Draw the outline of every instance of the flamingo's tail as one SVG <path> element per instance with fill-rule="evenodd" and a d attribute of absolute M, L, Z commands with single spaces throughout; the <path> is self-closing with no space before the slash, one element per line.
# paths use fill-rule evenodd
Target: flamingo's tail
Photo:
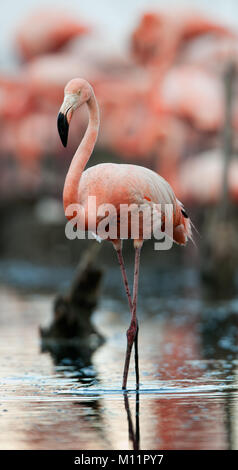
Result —
<path fill-rule="evenodd" d="M 175 242 L 179 244 L 184 245 L 186 244 L 188 240 L 191 240 L 196 247 L 196 244 L 193 237 L 192 228 L 196 229 L 190 219 L 181 202 L 177 200 L 177 204 L 175 217 L 174 224 L 173 237 Z"/>

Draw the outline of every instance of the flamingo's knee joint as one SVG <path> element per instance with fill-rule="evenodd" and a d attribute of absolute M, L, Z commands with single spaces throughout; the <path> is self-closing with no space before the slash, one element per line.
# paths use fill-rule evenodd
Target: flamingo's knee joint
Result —
<path fill-rule="evenodd" d="M 136 334 L 137 330 L 137 326 L 136 324 L 134 325 L 130 325 L 129 329 L 127 331 L 127 336 L 128 342 L 131 346 L 133 344 Z"/>

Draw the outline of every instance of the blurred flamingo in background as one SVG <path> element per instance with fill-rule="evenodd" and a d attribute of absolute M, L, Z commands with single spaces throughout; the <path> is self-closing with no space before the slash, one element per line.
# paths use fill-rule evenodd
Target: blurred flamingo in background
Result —
<path fill-rule="evenodd" d="M 57 150 L 57 146 L 56 133 L 52 133 L 52 127 L 53 114 L 41 112 L 32 112 L 23 121 L 19 123 L 15 130 L 16 134 L 15 139 L 16 144 L 15 153 L 18 159 L 26 166 L 35 170 L 39 170 L 38 166 L 40 157 L 55 154 Z M 34 134 L 34 140 L 32 137 Z"/>
<path fill-rule="evenodd" d="M 65 53 L 53 53 L 42 55 L 33 59 L 30 63 L 26 64 L 23 70 L 24 79 L 35 100 L 37 106 L 42 106 L 42 100 L 44 105 L 54 111 L 62 95 L 65 82 L 69 80 L 72 75 L 78 75 L 80 69 L 84 71 L 85 67 L 78 58 L 73 57 Z"/>
<path fill-rule="evenodd" d="M 99 141 L 101 145 L 110 148 L 123 158 L 135 158 L 144 160 L 149 159 L 156 140 L 159 134 L 159 129 L 160 125 L 158 120 L 147 105 L 147 92 L 148 86 L 147 81 L 147 77 L 140 76 L 139 80 L 135 73 L 130 76 L 122 77 L 118 80 L 103 81 L 102 83 L 96 83 L 95 87 L 102 112 L 102 119 L 103 127 Z"/>
<path fill-rule="evenodd" d="M 73 158 L 65 181 L 63 197 L 66 216 L 71 220 L 73 216 L 69 214 L 68 209 L 71 204 L 78 204 L 85 209 L 85 219 L 82 211 L 77 217 L 77 223 L 83 230 L 96 231 L 97 236 L 100 236 L 99 225 L 103 218 L 99 216 L 100 206 L 106 203 L 113 205 L 117 212 L 116 220 L 112 221 L 117 230 L 120 223 L 120 205 L 125 204 L 145 205 L 151 209 L 154 204 L 172 204 L 173 210 L 173 240 L 178 243 L 184 245 L 191 236 L 191 230 L 190 221 L 182 205 L 176 198 L 171 187 L 162 177 L 147 168 L 133 165 L 107 163 L 96 165 L 84 171 L 86 165 L 93 151 L 98 134 L 99 126 L 99 108 L 92 88 L 87 81 L 80 79 L 73 79 L 65 86 L 65 97 L 58 116 L 58 129 L 63 145 L 67 146 L 69 124 L 75 110 L 86 103 L 89 111 L 89 124 L 83 139 Z M 127 349 L 124 368 L 122 389 L 126 388 L 132 346 L 135 342 L 136 383 L 139 388 L 138 343 L 138 324 L 136 315 L 138 287 L 140 252 L 143 244 L 143 225 L 141 220 L 140 224 L 138 238 L 134 239 L 135 259 L 133 299 L 131 297 L 122 254 L 121 233 L 116 231 L 116 238 L 110 238 L 106 234 L 105 238 L 111 241 L 117 253 L 126 292 L 131 312 L 131 322 L 127 334 Z M 95 226 L 94 213 L 90 204 L 89 196 L 96 196 L 96 211 L 97 217 Z M 129 227 L 129 237 L 132 237 L 132 226 L 127 214 L 127 223 Z M 163 208 L 160 213 L 164 224 L 165 218 L 165 213 Z M 151 219 L 146 223 L 151 225 Z"/>
<path fill-rule="evenodd" d="M 18 78 L 6 75 L 2 75 L 0 78 L 0 119 L 3 119 L 4 121 L 18 119 L 24 117 L 32 108 L 32 97 L 26 84 L 24 81 L 23 77 Z"/>
<path fill-rule="evenodd" d="M 25 18 L 21 25 L 19 25 L 16 35 L 16 43 L 21 56 L 26 60 L 29 60 L 38 55 L 50 52 L 58 51 L 61 48 L 69 41 L 74 38 L 88 33 L 89 28 L 70 15 L 66 11 L 49 8 L 46 8 L 35 11 Z"/>
<path fill-rule="evenodd" d="M 237 63 L 238 51 L 237 37 L 223 37 L 203 36 L 205 37 L 200 37 L 195 40 L 188 42 L 181 52 L 179 58 L 179 63 L 190 65 L 198 66 L 203 69 L 214 73 L 219 77 L 224 73 L 224 68 L 228 62 L 232 62 Z"/>
<path fill-rule="evenodd" d="M 217 203 L 221 199 L 222 193 L 224 159 L 224 158 L 220 150 L 216 150 L 205 152 L 199 155 L 191 157 L 181 165 L 177 176 L 179 197 L 183 198 L 188 203 L 198 203 L 204 205 Z M 233 157 L 230 163 L 228 175 L 228 189 L 230 196 L 233 201 L 238 201 L 238 162 L 237 158 Z"/>
<path fill-rule="evenodd" d="M 222 82 L 217 76 L 198 67 L 185 65 L 181 65 L 172 68 L 166 73 L 163 79 L 159 81 L 158 85 L 151 88 L 151 105 L 160 112 L 163 111 L 185 119 L 189 119 L 194 126 L 203 131 L 214 131 L 222 127 L 224 116 L 224 106 Z"/>
<path fill-rule="evenodd" d="M 132 38 L 132 51 L 136 59 L 145 64 L 150 64 L 164 66 L 168 66 L 173 63 L 181 48 L 187 41 L 206 34 L 211 34 L 220 37 L 233 37 L 234 33 L 229 28 L 209 20 L 199 12 L 182 10 L 153 12 L 148 12 L 143 15 L 139 24 L 133 33 Z"/>
<path fill-rule="evenodd" d="M 0 108 L 1 138 L 0 158 L 4 161 L 7 157 L 16 162 L 16 179 L 27 167 L 29 177 L 33 182 L 34 172 L 44 170 L 45 156 L 54 158 L 60 154 L 65 159 L 54 134 L 53 119 L 63 95 L 64 84 L 73 76 L 82 76 L 93 85 L 101 110 L 102 130 L 96 147 L 105 149 L 105 159 L 109 151 L 123 161 L 145 164 L 166 178 L 176 191 L 180 191 L 181 182 L 179 176 L 188 155 L 197 155 L 205 150 L 218 147 L 224 120 L 223 72 L 226 62 L 232 60 L 237 63 L 237 35 L 231 29 L 200 13 L 189 10 L 148 12 L 142 15 L 138 25 L 131 35 L 132 51 L 116 52 L 99 31 L 91 30 L 66 12 L 44 8 L 29 15 L 19 26 L 17 34 L 18 54 L 26 60 L 18 66 L 17 75 L 0 76 Z M 87 118 L 86 113 L 80 121 L 80 135 L 75 120 L 72 125 L 69 153 L 83 133 Z M 234 87 L 232 127 L 238 128 L 238 91 Z M 238 140 L 234 136 L 234 154 L 238 147 Z M 56 170 L 59 160 L 55 160 Z"/>

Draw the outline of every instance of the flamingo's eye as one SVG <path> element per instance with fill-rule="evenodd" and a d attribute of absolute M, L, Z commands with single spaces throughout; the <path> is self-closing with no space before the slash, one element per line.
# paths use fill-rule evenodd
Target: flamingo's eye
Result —
<path fill-rule="evenodd" d="M 77 90 L 77 95 L 80 95 L 81 91 L 80 89 L 78 92 Z"/>

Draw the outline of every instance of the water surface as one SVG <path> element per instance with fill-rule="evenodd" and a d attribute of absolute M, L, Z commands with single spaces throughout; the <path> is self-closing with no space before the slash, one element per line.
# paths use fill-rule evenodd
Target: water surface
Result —
<path fill-rule="evenodd" d="M 94 320 L 101 332 L 105 335 L 106 341 L 94 354 L 86 365 L 67 357 L 59 362 L 48 353 L 42 353 L 38 328 L 49 323 L 51 314 L 53 295 L 26 293 L 10 288 L 0 287 L 0 329 L 1 333 L 0 352 L 0 449 L 129 449 L 133 448 L 150 449 L 238 449 L 238 443 L 238 358 L 237 323 L 238 303 L 235 299 L 228 302 L 206 303 L 193 294 L 191 276 L 187 276 L 191 287 L 182 295 L 161 295 L 145 296 L 140 297 L 140 359 L 141 387 L 139 395 L 135 390 L 135 374 L 131 366 L 127 394 L 121 392 L 121 380 L 126 342 L 125 335 L 129 318 L 126 304 L 118 298 L 103 295 L 99 306 L 94 316 Z"/>

